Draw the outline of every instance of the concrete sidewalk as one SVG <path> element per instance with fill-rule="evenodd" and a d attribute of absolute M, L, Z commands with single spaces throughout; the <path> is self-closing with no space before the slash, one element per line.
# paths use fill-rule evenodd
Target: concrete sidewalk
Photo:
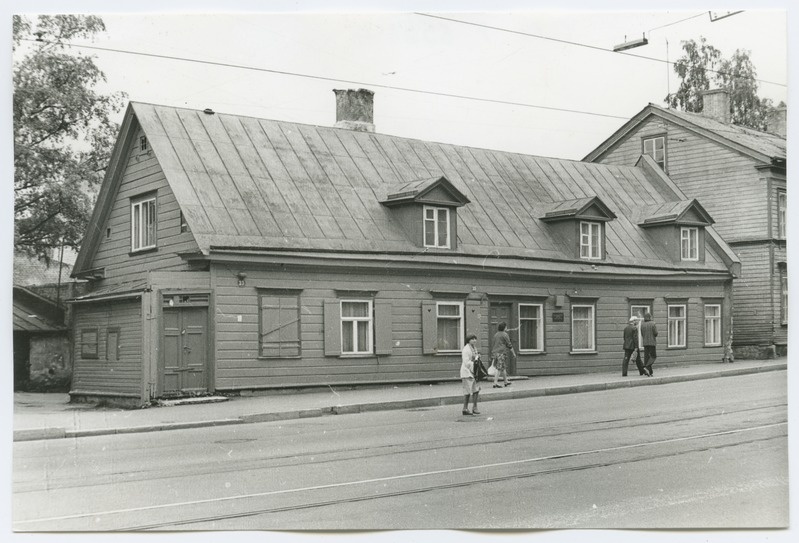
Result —
<path fill-rule="evenodd" d="M 131 410 L 95 407 L 81 404 L 70 404 L 68 394 L 14 393 L 14 442 L 60 438 L 68 438 L 252 423 L 384 410 L 451 405 L 459 405 L 463 399 L 459 380 L 446 383 L 349 388 L 332 386 L 326 389 L 294 393 L 274 392 L 250 396 L 239 396 L 206 403 L 196 403 Z M 635 367 L 627 378 L 617 373 L 600 373 L 535 377 L 514 379 L 511 387 L 493 389 L 490 382 L 482 383 L 481 402 L 604 390 L 635 386 L 650 386 L 684 381 L 732 376 L 787 369 L 787 359 L 737 361 L 733 364 L 711 363 L 679 367 L 655 367 L 656 375 L 651 378 L 635 375 Z"/>

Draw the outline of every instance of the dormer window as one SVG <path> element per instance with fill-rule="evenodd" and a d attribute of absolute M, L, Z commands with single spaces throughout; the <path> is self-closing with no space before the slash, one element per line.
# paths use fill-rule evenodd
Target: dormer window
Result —
<path fill-rule="evenodd" d="M 680 236 L 681 240 L 681 260 L 686 261 L 699 261 L 699 253 L 698 249 L 699 245 L 699 231 L 698 227 L 681 227 L 681 232 Z"/>
<path fill-rule="evenodd" d="M 665 140 L 665 136 L 660 136 L 656 137 L 648 138 L 643 139 L 643 153 L 652 157 L 655 162 L 665 171 L 666 157 Z"/>
<path fill-rule="evenodd" d="M 450 232 L 449 209 L 445 208 L 424 206 L 424 246 L 438 248 L 450 248 Z"/>
<path fill-rule="evenodd" d="M 587 259 L 598 259 L 602 258 L 601 253 L 602 241 L 601 243 L 602 227 L 601 223 L 596 222 L 580 221 L 580 258 Z"/>
<path fill-rule="evenodd" d="M 149 149 L 147 137 L 142 135 L 139 139 L 140 149 L 143 153 Z"/>
<path fill-rule="evenodd" d="M 577 199 L 557 201 L 550 204 L 545 214 L 541 219 L 545 223 L 549 224 L 553 232 L 568 245 L 567 251 L 571 258 L 585 260 L 602 260 L 606 258 L 605 241 L 604 237 L 606 231 L 604 223 L 614 220 L 616 216 L 610 208 L 597 196 L 589 196 Z"/>

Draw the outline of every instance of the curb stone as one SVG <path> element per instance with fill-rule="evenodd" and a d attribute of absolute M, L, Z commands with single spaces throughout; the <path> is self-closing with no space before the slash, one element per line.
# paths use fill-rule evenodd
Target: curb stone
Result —
<path fill-rule="evenodd" d="M 421 407 L 435 407 L 459 404 L 462 400 L 461 396 L 455 395 L 420 399 L 331 406 L 324 408 L 314 408 L 290 411 L 249 414 L 235 418 L 173 423 L 163 423 L 125 428 L 101 428 L 85 430 L 69 430 L 57 427 L 37 429 L 15 430 L 13 434 L 13 441 L 18 442 L 68 438 L 93 437 L 106 435 L 127 434 L 241 424 L 312 418 L 333 415 L 340 415 L 406 409 Z M 679 375 L 636 380 L 604 382 L 523 390 L 507 391 L 501 394 L 491 394 L 480 397 L 481 402 L 506 400 L 600 391 L 629 387 L 645 386 L 762 373 L 787 369 L 787 363 L 736 369 L 712 371 L 687 375 Z"/>

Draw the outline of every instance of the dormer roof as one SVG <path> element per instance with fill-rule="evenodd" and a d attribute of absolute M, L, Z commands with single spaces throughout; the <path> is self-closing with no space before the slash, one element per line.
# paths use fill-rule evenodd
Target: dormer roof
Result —
<path fill-rule="evenodd" d="M 617 218 L 607 205 L 597 196 L 557 201 L 548 206 L 546 212 L 540 219 L 545 222 L 551 222 L 569 219 L 584 219 L 596 221 L 609 221 Z"/>
<path fill-rule="evenodd" d="M 640 210 L 639 215 L 638 225 L 643 228 L 670 224 L 684 226 L 699 226 L 706 227 L 711 225 L 715 222 L 712 218 L 696 199 L 690 199 L 664 203 L 656 205 L 645 206 Z"/>
<path fill-rule="evenodd" d="M 386 188 L 386 197 L 380 200 L 381 204 L 390 207 L 403 204 L 414 203 L 446 206 L 451 207 L 460 207 L 470 202 L 469 198 L 457 188 L 445 176 L 435 176 L 404 183 L 396 184 Z"/>

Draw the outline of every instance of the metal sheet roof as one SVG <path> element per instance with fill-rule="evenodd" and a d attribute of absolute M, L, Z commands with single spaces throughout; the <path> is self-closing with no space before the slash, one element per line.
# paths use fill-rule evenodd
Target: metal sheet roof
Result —
<path fill-rule="evenodd" d="M 672 268 L 677 264 L 662 259 L 662 252 L 633 220 L 635 207 L 661 204 L 669 200 L 642 169 L 541 157 L 361 132 L 147 104 L 133 103 L 132 108 L 149 140 L 202 251 L 207 254 L 212 247 L 315 249 L 319 250 L 404 252 L 419 250 L 410 241 L 390 209 L 380 203 L 388 190 L 444 176 L 471 201 L 458 210 L 459 249 L 474 254 L 523 254 L 528 257 L 571 259 L 572 249 L 563 246 L 548 225 L 539 220 L 556 202 L 599 197 L 618 217 L 607 224 L 607 262 L 628 265 L 640 262 Z M 709 258 L 707 266 L 722 271 L 725 266 Z"/>

